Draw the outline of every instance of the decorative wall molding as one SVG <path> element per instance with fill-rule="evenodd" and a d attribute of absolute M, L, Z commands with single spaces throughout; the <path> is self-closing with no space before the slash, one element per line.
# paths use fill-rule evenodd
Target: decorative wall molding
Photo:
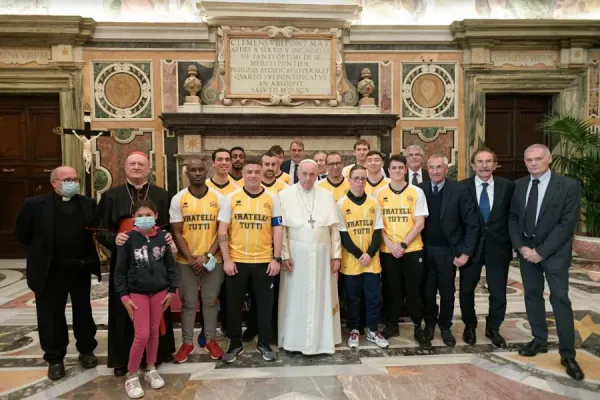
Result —
<path fill-rule="evenodd" d="M 370 43 L 445 43 L 447 44 L 454 42 L 454 38 L 450 29 L 446 26 L 417 26 L 413 27 L 381 25 L 355 25 L 350 28 L 348 40 L 347 44 Z"/>
<path fill-rule="evenodd" d="M 209 28 L 207 24 L 199 23 L 163 23 L 159 24 L 153 23 L 109 23 L 97 23 L 95 31 L 91 40 L 97 42 L 188 42 L 192 43 L 209 42 Z"/>
<path fill-rule="evenodd" d="M 74 46 L 82 46 L 86 41 L 91 39 L 95 31 L 96 23 L 92 18 L 84 18 L 77 16 L 44 16 L 22 15 L 0 15 L 0 46 L 5 46 L 16 47 L 20 46 L 33 47 L 50 47 L 57 44 L 68 44 Z"/>

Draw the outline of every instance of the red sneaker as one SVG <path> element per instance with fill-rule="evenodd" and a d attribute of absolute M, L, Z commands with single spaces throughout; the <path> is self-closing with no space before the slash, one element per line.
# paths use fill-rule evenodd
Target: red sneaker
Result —
<path fill-rule="evenodd" d="M 189 355 L 193 353 L 194 351 L 194 346 L 191 344 L 187 344 L 183 343 L 178 351 L 174 357 L 174 362 L 177 363 L 183 363 L 187 361 Z"/>
<path fill-rule="evenodd" d="M 218 344 L 213 338 L 205 347 L 205 348 L 209 353 L 211 357 L 213 360 L 217 360 L 221 358 L 222 357 L 224 353 L 223 351 Z"/>

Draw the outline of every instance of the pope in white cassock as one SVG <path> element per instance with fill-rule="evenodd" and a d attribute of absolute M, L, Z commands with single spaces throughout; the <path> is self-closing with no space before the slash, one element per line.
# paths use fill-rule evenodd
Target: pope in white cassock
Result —
<path fill-rule="evenodd" d="M 288 351 L 300 352 L 306 355 L 331 354 L 335 353 L 335 345 L 342 342 L 336 273 L 340 267 L 342 249 L 339 231 L 336 204 L 331 193 L 324 189 L 314 185 L 317 178 L 317 164 L 311 160 L 304 160 L 299 163 L 298 183 L 280 192 L 280 198 L 284 231 L 283 256 L 283 269 L 281 275 L 278 326 L 278 346 Z"/>

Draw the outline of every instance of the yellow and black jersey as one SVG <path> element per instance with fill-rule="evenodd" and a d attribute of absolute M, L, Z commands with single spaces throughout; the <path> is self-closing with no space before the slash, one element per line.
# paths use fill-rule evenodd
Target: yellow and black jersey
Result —
<path fill-rule="evenodd" d="M 273 258 L 273 227 L 281 226 L 281 211 L 278 196 L 263 189 L 258 195 L 250 194 L 243 188 L 232 193 L 224 200 L 218 220 L 225 223 L 229 224 L 229 248 L 231 260 L 235 262 L 248 263 L 269 263 Z"/>
<path fill-rule="evenodd" d="M 218 184 L 214 182 L 212 178 L 206 180 L 206 184 L 208 187 L 213 189 L 220 193 L 224 198 L 233 192 L 243 187 L 243 180 L 241 187 L 230 175 L 228 178 L 228 182 L 224 184 Z"/>
<path fill-rule="evenodd" d="M 230 180 L 231 181 L 236 184 L 240 188 L 244 186 L 244 179 L 240 176 L 239 178 L 235 177 L 230 174 L 229 176 Z"/>
<path fill-rule="evenodd" d="M 343 176 L 348 179 L 349 177 L 350 171 L 353 166 L 357 164 L 350 164 L 342 169 L 342 176 Z M 386 175 L 384 168 L 382 166 L 381 170 L 381 174 L 385 177 Z"/>
<path fill-rule="evenodd" d="M 288 174 L 282 171 L 281 172 L 276 178 L 282 181 L 288 185 L 292 185 L 293 184 L 293 180 L 291 176 Z"/>
<path fill-rule="evenodd" d="M 371 182 L 368 178 L 365 185 L 365 193 L 370 196 L 374 196 L 377 190 L 386 186 L 388 186 L 391 180 L 384 176 L 377 182 Z"/>
<path fill-rule="evenodd" d="M 376 191 L 375 196 L 380 206 L 384 228 L 384 234 L 392 241 L 396 243 L 401 243 L 414 225 L 414 217 L 419 216 L 428 217 L 428 209 L 425 195 L 422 189 L 416 186 L 408 185 L 401 191 L 396 191 L 388 185 Z M 406 252 L 418 251 L 423 249 L 423 242 L 420 234 L 408 245 Z M 380 251 L 387 253 L 391 252 L 382 239 Z"/>
<path fill-rule="evenodd" d="M 340 232 L 348 232 L 353 243 L 364 253 L 366 253 L 372 241 L 374 231 L 378 229 L 383 229 L 379 205 L 374 197 L 368 196 L 364 203 L 360 205 L 357 204 L 346 195 L 337 202 L 339 218 L 339 228 Z M 340 272 L 346 275 L 358 275 L 362 273 L 381 273 L 381 267 L 378 253 L 377 252 L 367 267 L 362 267 L 355 256 L 343 248 L 341 266 Z"/>
<path fill-rule="evenodd" d="M 210 247 L 214 244 L 218 233 L 217 221 L 220 209 L 224 199 L 215 189 L 208 188 L 205 194 L 201 197 L 196 197 L 186 188 L 175 195 L 172 199 L 169 212 L 171 223 L 183 223 L 182 235 L 192 255 L 199 256 L 209 251 Z M 176 258 L 177 262 L 184 264 L 188 263 L 184 256 L 178 251 Z"/>
<path fill-rule="evenodd" d="M 347 179 L 343 178 L 342 181 L 337 184 L 332 183 L 327 177 L 316 184 L 332 193 L 335 201 L 338 202 L 342 197 L 346 195 L 350 187 L 349 183 Z"/>
<path fill-rule="evenodd" d="M 262 182 L 262 186 L 268 191 L 272 193 L 277 195 L 283 190 L 288 187 L 288 184 L 278 179 L 276 179 L 270 184 L 268 184 L 264 182 Z"/>

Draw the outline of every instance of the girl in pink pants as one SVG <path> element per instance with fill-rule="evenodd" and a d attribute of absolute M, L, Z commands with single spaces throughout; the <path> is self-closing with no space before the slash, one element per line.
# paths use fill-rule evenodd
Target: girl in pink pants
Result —
<path fill-rule="evenodd" d="M 165 233 L 155 226 L 155 221 L 158 216 L 155 205 L 150 200 L 143 200 L 134 205 L 135 229 L 129 232 L 126 244 L 118 248 L 116 267 L 114 277 L 115 290 L 133 321 L 135 336 L 129 354 L 128 373 L 125 385 L 128 396 L 135 399 L 145 396 L 138 377 L 138 372 L 145 349 L 146 354 L 147 368 L 144 378 L 154 390 L 162 388 L 165 383 L 155 368 L 159 341 L 159 330 L 163 311 L 168 307 L 177 288 L 178 279 L 175 261 L 165 237 Z"/>

